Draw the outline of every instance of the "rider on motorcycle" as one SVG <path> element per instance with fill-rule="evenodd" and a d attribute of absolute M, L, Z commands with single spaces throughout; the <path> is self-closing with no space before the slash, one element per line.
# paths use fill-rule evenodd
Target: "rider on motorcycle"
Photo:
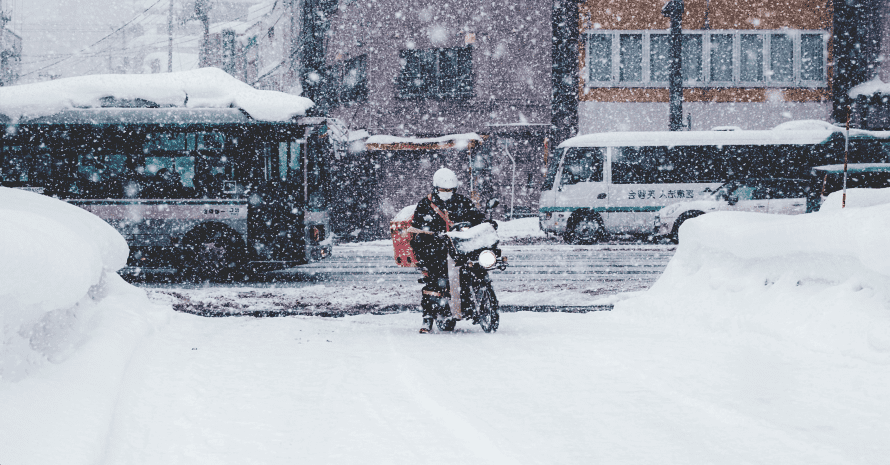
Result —
<path fill-rule="evenodd" d="M 474 226 L 484 221 L 484 214 L 476 208 L 468 198 L 455 192 L 458 185 L 457 176 L 451 169 L 441 168 L 433 176 L 433 192 L 420 200 L 415 210 L 412 223 L 412 227 L 434 234 L 415 234 L 411 241 L 418 267 L 426 277 L 426 284 L 423 289 L 421 304 L 423 312 L 423 323 L 420 332 L 427 333 L 431 331 L 435 316 L 435 309 L 446 296 L 446 290 L 448 285 L 447 250 L 444 233 L 450 230 L 455 223 L 468 222 Z"/>

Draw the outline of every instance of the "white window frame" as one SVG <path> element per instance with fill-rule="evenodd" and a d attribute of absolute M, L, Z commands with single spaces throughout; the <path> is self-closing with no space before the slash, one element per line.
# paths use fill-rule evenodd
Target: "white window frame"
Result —
<path fill-rule="evenodd" d="M 821 30 L 772 29 L 768 30 L 684 30 L 683 35 L 700 35 L 702 39 L 702 81 L 684 80 L 683 87 L 770 87 L 793 88 L 827 88 L 828 48 L 829 31 Z M 599 29 L 585 31 L 585 46 L 586 54 L 584 71 L 581 77 L 585 88 L 610 87 L 650 87 L 663 88 L 669 86 L 667 81 L 651 81 L 651 56 L 650 39 L 653 34 L 669 34 L 670 30 L 606 30 Z M 732 36 L 733 64 L 732 81 L 712 81 L 710 76 L 711 34 L 728 34 Z M 642 35 L 642 81 L 620 81 L 620 36 L 626 34 L 635 34 Z M 763 55 L 763 81 L 741 81 L 741 38 L 742 34 L 762 36 Z M 771 38 L 773 34 L 791 35 L 793 47 L 793 57 L 792 62 L 793 76 L 791 81 L 771 81 Z M 611 34 L 611 81 L 591 81 L 589 77 L 591 56 L 590 51 L 590 36 Z M 822 36 L 822 78 L 818 80 L 801 80 L 802 62 L 802 36 L 809 34 Z"/>

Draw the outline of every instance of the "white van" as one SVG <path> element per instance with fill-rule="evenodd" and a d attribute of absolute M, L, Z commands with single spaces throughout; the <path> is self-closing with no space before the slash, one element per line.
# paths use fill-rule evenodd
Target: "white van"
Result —
<path fill-rule="evenodd" d="M 560 234 L 571 243 L 591 243 L 609 234 L 631 234 L 649 236 L 654 232 L 656 213 L 664 206 L 678 202 L 703 199 L 726 181 L 744 178 L 806 178 L 812 168 L 834 158 L 838 152 L 843 156 L 844 135 L 840 129 L 827 126 L 803 129 L 683 131 L 679 132 L 622 132 L 593 134 L 574 137 L 560 144 L 550 161 L 541 196 L 539 214 L 541 229 L 546 232 Z"/>

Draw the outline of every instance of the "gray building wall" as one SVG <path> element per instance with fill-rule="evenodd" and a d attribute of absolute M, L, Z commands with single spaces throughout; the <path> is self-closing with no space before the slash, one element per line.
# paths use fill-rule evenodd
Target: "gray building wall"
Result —
<path fill-rule="evenodd" d="M 332 18 L 325 60 L 336 77 L 348 60 L 367 54 L 367 98 L 359 101 L 334 104 L 329 114 L 341 119 L 353 130 L 365 129 L 372 135 L 424 137 L 473 132 L 487 136 L 489 172 L 486 179 L 480 180 L 490 195 L 502 199 L 498 215 L 507 214 L 513 204 L 536 212 L 545 161 L 545 140 L 549 135 L 551 83 L 551 3 L 538 0 L 478 2 L 455 1 L 431 2 L 413 0 L 365 2 L 345 0 Z M 473 93 L 469 98 L 426 98 L 408 99 L 400 97 L 398 81 L 402 68 L 400 51 L 470 47 L 472 55 Z M 392 199 L 382 198 L 380 210 L 393 210 Z M 460 171 L 469 166 L 452 166 Z M 418 199 L 425 192 L 417 192 Z"/>

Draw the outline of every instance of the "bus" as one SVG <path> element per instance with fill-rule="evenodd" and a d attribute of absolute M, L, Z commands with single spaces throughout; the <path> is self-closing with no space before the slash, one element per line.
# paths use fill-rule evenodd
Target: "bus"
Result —
<path fill-rule="evenodd" d="M 338 122 L 327 118 L 300 116 L 279 121 L 257 120 L 241 107 L 162 107 L 150 101 L 106 99 L 100 107 L 66 109 L 33 117 L 0 116 L 0 125 L 5 129 L 0 136 L 0 186 L 18 188 L 56 197 L 94 213 L 115 227 L 126 239 L 131 249 L 127 267 L 121 274 L 138 274 L 148 269 L 171 269 L 183 278 L 217 281 L 243 279 L 252 273 L 278 269 L 323 259 L 331 255 L 332 241 L 328 210 L 327 161 L 337 148 Z"/>
<path fill-rule="evenodd" d="M 843 162 L 846 136 L 843 130 L 826 124 L 807 127 L 790 125 L 769 130 L 742 130 L 728 128 L 724 130 L 669 132 L 620 132 L 583 135 L 569 139 L 559 145 L 549 164 L 540 199 L 539 221 L 542 231 L 560 235 L 568 242 L 589 244 L 610 235 L 654 236 L 656 212 L 668 204 L 704 198 L 725 182 L 736 179 L 809 178 L 811 167 Z M 890 145 L 876 133 L 858 130 L 850 134 L 850 162 L 890 162 Z"/>

